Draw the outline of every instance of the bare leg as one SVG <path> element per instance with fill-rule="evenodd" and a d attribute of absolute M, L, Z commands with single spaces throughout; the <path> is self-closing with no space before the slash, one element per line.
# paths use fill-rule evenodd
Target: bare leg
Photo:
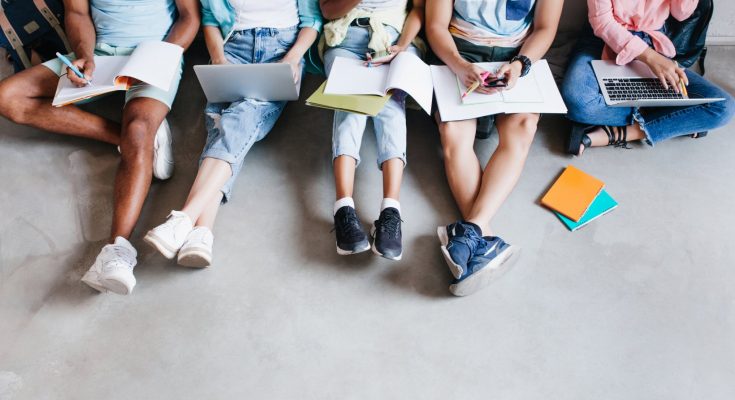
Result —
<path fill-rule="evenodd" d="M 500 207 L 505 201 L 518 181 L 535 134 L 539 116 L 535 114 L 512 114 L 508 115 L 499 115 L 496 120 L 497 127 L 499 134 L 499 144 L 489 161 L 483 173 L 481 188 L 467 220 L 480 226 L 484 235 L 491 235 L 489 223 Z"/>
<path fill-rule="evenodd" d="M 51 132 L 92 139 L 116 145 L 120 145 L 120 125 L 97 115 L 84 111 L 73 105 L 55 107 L 51 105 L 59 79 L 51 70 L 43 66 L 39 65 L 23 71 L 0 82 L 0 114 L 16 123 L 30 126 Z"/>
<path fill-rule="evenodd" d="M 222 160 L 211 158 L 205 158 L 202 162 L 193 185 L 190 191 L 182 211 L 188 215 L 192 221 L 199 221 L 214 201 L 216 197 L 218 207 L 222 197 L 221 189 L 232 175 L 232 170 L 230 164 Z M 214 213 L 216 216 L 216 209 Z"/>
<path fill-rule="evenodd" d="M 471 120 L 448 122 L 442 122 L 437 119 L 440 133 L 446 174 L 451 191 L 464 219 L 468 218 L 479 192 L 482 176 L 480 162 L 473 149 L 477 120 Z"/>
<path fill-rule="evenodd" d="M 352 197 L 354 188 L 354 182 L 356 166 L 356 161 L 353 157 L 343 155 L 335 158 L 334 163 L 334 171 L 336 191 L 336 199 L 338 200 L 347 197 Z"/>
<path fill-rule="evenodd" d="M 384 198 L 389 198 L 399 200 L 401 183 L 402 183 L 403 171 L 405 166 L 402 160 L 397 158 L 396 158 L 385 161 L 382 165 L 383 187 Z"/>
<path fill-rule="evenodd" d="M 150 98 L 135 98 L 127 103 L 123 111 L 123 125 L 120 144 L 121 150 L 121 162 L 116 175 L 114 198 L 114 212 L 110 243 L 118 236 L 129 238 L 139 217 L 142 207 L 150 186 L 152 173 L 153 145 L 156 131 L 170 110 L 165 104 Z"/>
<path fill-rule="evenodd" d="M 220 208 L 223 195 L 221 191 L 217 190 L 219 191 L 213 196 L 211 198 L 208 203 L 202 211 L 199 217 L 196 221 L 195 226 L 200 227 L 206 227 L 213 231 L 214 225 L 218 211 Z"/>

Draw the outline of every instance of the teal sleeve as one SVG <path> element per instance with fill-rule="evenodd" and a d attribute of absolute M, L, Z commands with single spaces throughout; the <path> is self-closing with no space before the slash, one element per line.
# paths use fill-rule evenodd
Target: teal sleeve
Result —
<path fill-rule="evenodd" d="M 202 23 L 203 26 L 219 26 L 219 25 L 211 9 L 210 2 L 207 0 L 201 0 Z"/>
<path fill-rule="evenodd" d="M 314 29 L 318 32 L 321 32 L 323 24 L 323 20 L 320 9 L 318 0 L 298 0 L 299 21 L 300 19 L 299 28 L 310 28 Z"/>

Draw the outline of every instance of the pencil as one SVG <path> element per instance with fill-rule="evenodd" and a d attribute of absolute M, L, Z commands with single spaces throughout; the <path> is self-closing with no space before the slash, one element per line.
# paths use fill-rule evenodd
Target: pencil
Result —
<path fill-rule="evenodd" d="M 461 97 L 461 99 L 463 99 L 478 88 L 487 78 L 490 74 L 490 73 L 491 72 L 487 71 L 481 75 L 482 81 L 477 81 L 473 83 Z"/>

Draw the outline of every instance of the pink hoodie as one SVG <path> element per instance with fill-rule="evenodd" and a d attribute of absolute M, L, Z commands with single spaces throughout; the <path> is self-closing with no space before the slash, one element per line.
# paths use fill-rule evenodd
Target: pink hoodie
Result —
<path fill-rule="evenodd" d="M 698 4 L 698 0 L 588 0 L 589 20 L 596 36 L 600 37 L 606 44 L 602 59 L 614 60 L 619 65 L 624 65 L 630 62 L 643 53 L 648 46 L 644 40 L 628 31 L 641 31 L 650 35 L 655 50 L 664 55 L 671 58 L 675 55 L 675 49 L 672 42 L 660 31 L 669 15 L 681 21 L 691 16 Z"/>

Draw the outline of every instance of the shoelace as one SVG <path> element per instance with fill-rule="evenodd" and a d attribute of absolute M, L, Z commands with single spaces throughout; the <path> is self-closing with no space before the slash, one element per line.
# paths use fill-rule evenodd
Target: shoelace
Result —
<path fill-rule="evenodd" d="M 398 213 L 392 212 L 386 212 L 381 214 L 381 217 L 378 222 L 378 227 L 377 227 L 380 232 L 386 233 L 392 238 L 397 238 L 398 234 L 400 230 L 400 223 L 403 222 Z"/>
<path fill-rule="evenodd" d="M 346 212 L 338 221 L 338 226 L 336 225 L 331 231 L 336 231 L 339 225 L 340 227 L 341 225 L 344 235 L 351 238 L 359 235 L 362 230 L 355 214 L 354 213 Z"/>
<path fill-rule="evenodd" d="M 479 236 L 476 232 L 472 230 L 468 230 L 468 233 L 464 235 L 459 235 L 454 237 L 453 240 L 459 243 L 466 245 L 470 250 L 470 254 L 475 254 L 478 248 L 483 244 L 484 240 L 483 238 Z"/>

